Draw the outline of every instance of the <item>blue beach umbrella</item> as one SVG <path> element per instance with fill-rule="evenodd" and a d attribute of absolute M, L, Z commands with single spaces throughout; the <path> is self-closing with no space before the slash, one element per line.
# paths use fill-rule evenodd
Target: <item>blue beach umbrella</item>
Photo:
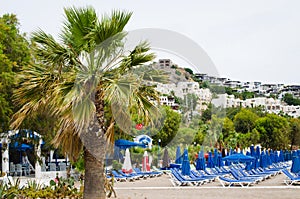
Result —
<path fill-rule="evenodd" d="M 222 154 L 220 153 L 218 153 L 218 167 L 223 167 L 224 166 L 223 157 L 222 159 Z"/>
<path fill-rule="evenodd" d="M 182 158 L 181 153 L 180 146 L 177 146 L 176 152 L 176 156 L 175 163 L 178 164 L 182 164 Z"/>
<path fill-rule="evenodd" d="M 123 160 L 123 156 L 121 152 L 120 153 L 120 148 L 115 146 L 114 147 L 114 152 L 113 159 L 115 160 L 119 160 L 117 161 Z"/>
<path fill-rule="evenodd" d="M 270 155 L 268 151 L 266 151 L 265 155 L 266 153 L 266 160 L 267 166 L 269 166 L 273 163 L 271 163 L 271 159 Z"/>
<path fill-rule="evenodd" d="M 230 155 L 223 158 L 223 160 L 226 160 L 232 162 L 241 163 L 250 162 L 254 160 L 255 160 L 255 158 L 250 156 L 245 155 L 240 153 L 235 153 L 237 154 Z"/>
<path fill-rule="evenodd" d="M 260 161 L 260 167 L 265 168 L 267 167 L 267 159 L 266 155 L 264 151 L 261 152 Z"/>
<path fill-rule="evenodd" d="M 256 156 L 254 146 L 252 144 L 250 147 L 250 156 L 255 157 Z"/>
<path fill-rule="evenodd" d="M 215 167 L 212 155 L 212 152 L 209 152 L 208 156 L 207 167 L 210 168 L 214 168 Z"/>
<path fill-rule="evenodd" d="M 24 143 L 21 144 L 17 142 L 16 142 L 11 146 L 14 148 L 19 151 L 25 151 L 33 148 L 31 147 L 33 146 L 31 146 L 27 144 L 22 144 Z"/>
<path fill-rule="evenodd" d="M 299 173 L 300 171 L 300 160 L 299 156 L 293 156 L 292 163 L 291 172 L 295 173 Z"/>
<path fill-rule="evenodd" d="M 251 165 L 252 167 L 253 162 L 256 163 L 254 162 L 255 160 L 254 158 L 253 161 L 250 161 L 246 162 L 246 167 L 244 168 L 248 171 L 251 170 Z M 251 156 L 252 157 L 250 152 L 247 151 L 246 154 L 247 156 Z"/>
<path fill-rule="evenodd" d="M 256 155 L 255 168 L 261 167 L 260 166 L 260 149 L 258 145 L 256 148 L 256 152 L 255 150 L 256 154 Z"/>
<path fill-rule="evenodd" d="M 259 158 L 260 156 L 261 155 L 259 146 L 257 146 L 256 149 L 256 157 Z"/>
<path fill-rule="evenodd" d="M 225 161 L 225 165 L 228 166 L 232 165 L 230 164 L 232 163 L 226 160 L 221 159 L 224 161 Z M 229 156 L 231 151 L 231 148 L 228 152 L 227 150 L 227 156 Z M 226 156 L 225 155 L 225 157 L 226 157 Z"/>
<path fill-rule="evenodd" d="M 205 160 L 204 155 L 202 150 L 200 153 L 199 151 L 198 157 L 196 161 L 196 170 L 205 170 Z"/>
<path fill-rule="evenodd" d="M 274 151 L 274 162 L 277 163 L 278 163 L 279 160 L 279 156 L 278 151 Z"/>
<path fill-rule="evenodd" d="M 128 140 L 120 139 L 115 141 L 115 146 L 120 147 L 118 148 L 126 150 L 128 148 L 139 146 L 138 147 L 146 148 L 146 145 L 144 144 L 133 142 Z"/>
<path fill-rule="evenodd" d="M 186 148 L 184 151 L 183 157 L 182 170 L 182 174 L 185 175 L 190 175 L 190 163 L 189 161 L 188 152 Z"/>
<path fill-rule="evenodd" d="M 218 151 L 216 148 L 214 151 L 213 161 L 215 166 L 218 166 Z"/>

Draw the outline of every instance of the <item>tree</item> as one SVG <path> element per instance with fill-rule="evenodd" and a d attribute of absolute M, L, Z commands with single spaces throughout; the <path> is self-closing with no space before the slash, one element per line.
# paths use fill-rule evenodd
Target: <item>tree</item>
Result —
<path fill-rule="evenodd" d="M 194 140 L 194 138 L 197 132 L 197 130 L 191 128 L 186 127 L 180 128 L 179 128 L 175 138 L 174 140 L 173 138 L 172 145 L 177 146 L 181 144 L 183 145 L 183 146 L 192 144 Z"/>
<path fill-rule="evenodd" d="M 234 128 L 234 123 L 227 117 L 225 117 L 223 123 L 222 133 L 224 137 L 228 137 L 231 131 L 232 133 L 235 129 Z"/>
<path fill-rule="evenodd" d="M 283 98 L 283 101 L 287 103 L 289 105 L 293 105 L 295 106 L 300 105 L 300 99 L 294 98 L 292 94 L 286 93 Z"/>
<path fill-rule="evenodd" d="M 191 75 L 193 75 L 193 70 L 189 68 L 185 68 L 183 69 Z"/>
<path fill-rule="evenodd" d="M 162 129 L 155 135 L 154 134 L 153 138 L 156 143 L 158 143 L 158 139 L 161 139 L 161 146 L 163 147 L 170 143 L 176 135 L 178 131 L 181 121 L 181 115 L 178 113 L 174 111 L 169 107 L 164 105 L 165 115 L 166 113 Z"/>
<path fill-rule="evenodd" d="M 157 94 L 154 89 L 145 86 L 143 76 L 138 76 L 132 73 L 132 69 L 152 60 L 155 56 L 147 51 L 150 49 L 146 43 L 142 42 L 129 52 L 124 52 L 124 38 L 126 34 L 123 30 L 133 13 L 114 11 L 110 16 L 106 15 L 99 20 L 93 7 L 86 8 L 68 8 L 64 10 L 66 18 L 60 37 L 62 43 L 58 43 L 53 37 L 40 30 L 33 34 L 32 39 L 35 42 L 33 46 L 33 63 L 23 69 L 19 77 L 20 87 L 14 96 L 17 102 L 21 107 L 15 115 L 12 127 L 17 128 L 25 119 L 41 109 L 47 110 L 49 114 L 56 117 L 59 129 L 53 141 L 56 147 L 61 146 L 63 150 L 71 159 L 76 160 L 83 148 L 84 152 L 85 173 L 84 190 L 84 198 L 106 198 L 104 186 L 104 159 L 108 141 L 113 143 L 115 122 L 125 132 L 130 130 L 131 124 L 130 109 L 135 107 L 143 119 L 144 124 L 151 122 L 151 116 L 157 109 L 148 99 L 157 99 Z M 108 119 L 105 115 L 106 111 L 112 113 Z"/>
<path fill-rule="evenodd" d="M 17 83 L 15 77 L 16 73 L 23 67 L 21 66 L 27 65 L 30 58 L 29 54 L 29 45 L 25 38 L 25 35 L 20 34 L 18 27 L 19 24 L 16 16 L 14 15 L 4 14 L 0 19 L 0 133 L 5 132 L 9 130 L 9 122 L 14 111 L 16 107 L 12 99 L 13 90 L 17 87 Z"/>
<path fill-rule="evenodd" d="M 234 122 L 235 130 L 238 132 L 244 133 L 251 132 L 254 127 L 255 127 L 255 123 L 258 118 L 258 116 L 250 110 L 248 109 L 241 109 L 241 111 L 234 116 Z"/>
<path fill-rule="evenodd" d="M 256 130 L 260 133 L 260 143 L 261 143 L 263 147 L 267 148 L 276 149 L 282 149 L 287 148 L 289 143 L 290 143 L 289 136 L 289 125 L 287 119 L 283 117 L 273 114 L 269 114 L 266 116 L 258 119 L 255 126 Z"/>
<path fill-rule="evenodd" d="M 210 103 L 207 108 L 208 109 L 204 110 L 201 116 L 201 119 L 205 122 L 211 120 L 212 115 L 213 107 L 212 103 Z"/>
<path fill-rule="evenodd" d="M 291 150 L 293 146 L 298 145 L 299 147 L 300 143 L 300 119 L 296 118 L 293 118 L 289 120 L 290 126 L 290 134 L 291 148 Z"/>
<path fill-rule="evenodd" d="M 215 147 L 216 144 L 220 144 L 219 145 L 221 144 L 217 142 L 220 141 L 219 138 L 222 132 L 223 120 L 224 119 L 216 116 L 218 115 L 212 115 L 211 121 L 209 123 L 208 121 L 209 127 L 209 128 L 207 132 L 206 136 L 203 143 L 206 146 Z"/>

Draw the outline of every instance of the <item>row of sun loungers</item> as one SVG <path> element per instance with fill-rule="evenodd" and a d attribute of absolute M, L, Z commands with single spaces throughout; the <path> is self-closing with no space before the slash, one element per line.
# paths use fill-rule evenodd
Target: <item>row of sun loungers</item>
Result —
<path fill-rule="evenodd" d="M 147 179 L 148 177 L 152 178 L 153 177 L 157 177 L 162 175 L 164 173 L 159 171 L 154 171 L 144 172 L 142 171 L 138 168 L 134 168 L 134 172 L 127 174 L 129 173 L 125 173 L 121 170 L 117 170 L 119 171 L 112 170 L 111 172 L 115 179 L 116 180 L 121 182 L 124 181 L 133 181 L 141 179 Z"/>
<path fill-rule="evenodd" d="M 191 175 L 187 176 L 186 175 L 182 175 L 180 170 L 172 168 L 170 173 L 171 181 L 174 186 L 200 186 L 218 179 L 222 186 L 225 187 L 237 186 L 246 187 L 259 183 L 276 175 L 282 172 L 290 178 L 284 182 L 288 185 L 300 182 L 300 176 L 294 176 L 286 169 L 291 165 L 279 163 L 281 164 L 274 164 L 270 167 L 265 169 L 260 168 L 254 169 L 247 171 L 244 169 L 246 165 L 240 164 L 233 165 L 229 167 L 219 167 L 202 170 L 196 171 L 198 170 L 192 170 Z"/>

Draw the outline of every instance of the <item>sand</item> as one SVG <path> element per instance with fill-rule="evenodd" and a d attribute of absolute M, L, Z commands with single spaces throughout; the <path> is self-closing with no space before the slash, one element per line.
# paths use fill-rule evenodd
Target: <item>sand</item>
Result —
<path fill-rule="evenodd" d="M 200 186 L 195 187 L 191 186 L 181 187 L 174 187 L 170 181 L 170 177 L 166 174 L 160 177 L 150 178 L 143 180 L 137 180 L 133 182 L 119 182 L 115 183 L 115 189 L 117 194 L 117 198 L 122 199 L 166 199 L 195 198 L 213 198 L 232 199 L 236 198 L 243 199 L 254 199 L 258 198 L 275 199 L 295 199 L 300 198 L 300 186 L 297 185 L 293 186 L 288 186 L 283 183 L 285 176 L 284 174 L 280 174 L 276 176 L 266 180 L 248 188 L 240 187 L 234 187 L 226 188 L 222 187 L 219 181 L 217 180 L 214 182 L 210 183 Z"/>

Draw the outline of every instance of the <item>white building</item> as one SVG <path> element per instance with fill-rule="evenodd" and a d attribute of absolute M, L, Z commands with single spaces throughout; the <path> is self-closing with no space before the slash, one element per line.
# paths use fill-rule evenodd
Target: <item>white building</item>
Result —
<path fill-rule="evenodd" d="M 233 95 L 221 94 L 218 99 L 214 99 L 213 102 L 215 105 L 220 106 L 225 108 L 234 107 L 242 107 L 244 108 L 249 107 L 247 108 L 260 107 L 258 106 L 264 107 L 265 111 L 269 113 L 273 113 L 277 114 L 282 113 L 287 114 L 293 117 L 300 117 L 300 106 L 289 106 L 284 104 L 278 99 L 262 97 L 254 98 L 243 100 L 234 97 Z"/>

